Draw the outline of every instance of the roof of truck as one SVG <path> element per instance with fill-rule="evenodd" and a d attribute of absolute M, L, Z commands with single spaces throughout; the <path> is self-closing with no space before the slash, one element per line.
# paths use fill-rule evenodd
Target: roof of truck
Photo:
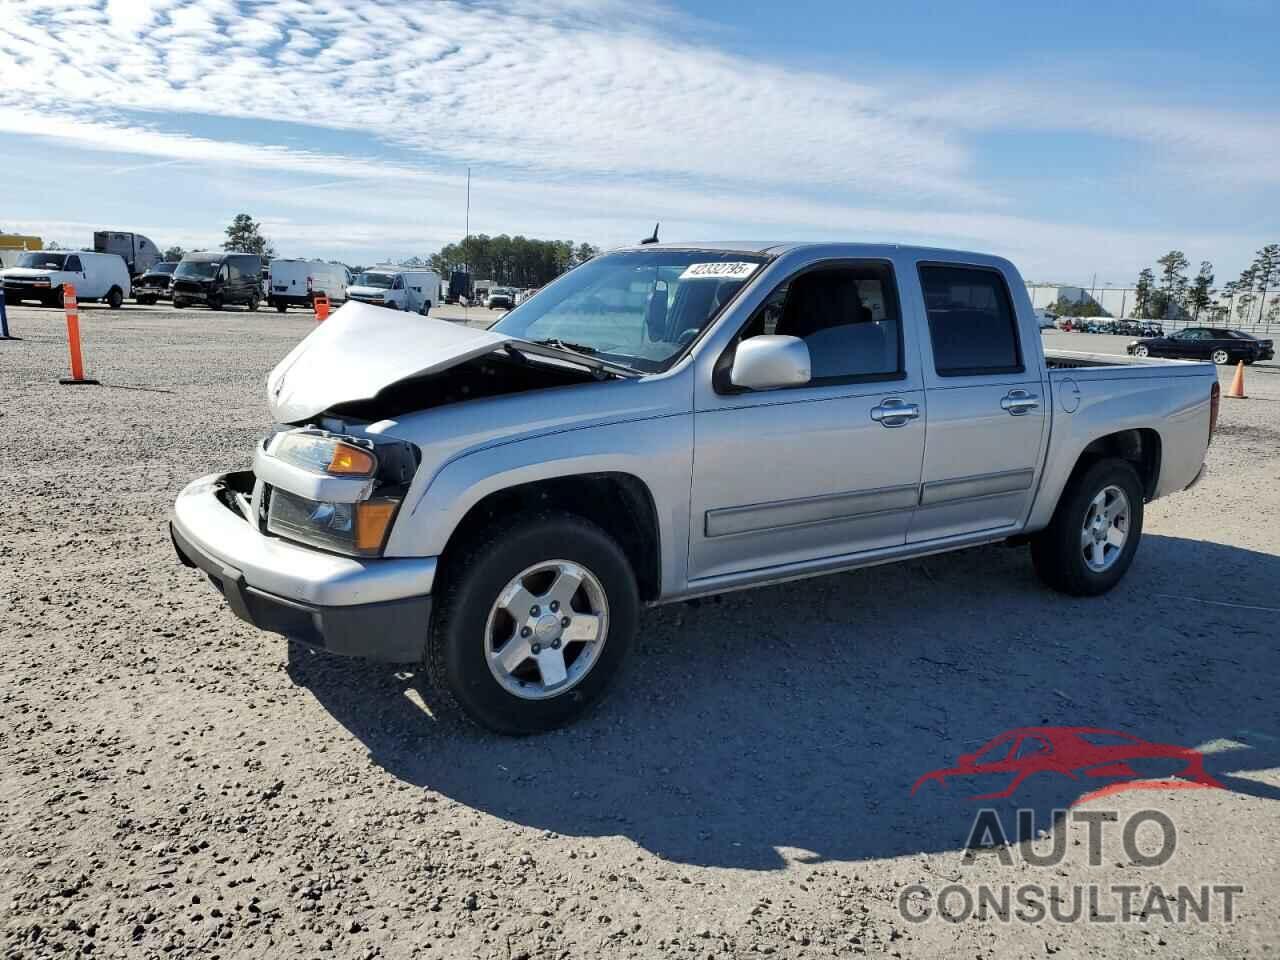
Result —
<path fill-rule="evenodd" d="M 887 250 L 926 254 L 948 259 L 990 258 L 993 254 L 974 251 L 893 243 L 822 241 L 710 241 L 664 242 L 653 244 L 636 244 L 619 248 L 625 250 L 697 250 L 735 252 L 774 256 L 807 248 L 818 248 L 835 249 L 854 255 L 881 255 Z"/>

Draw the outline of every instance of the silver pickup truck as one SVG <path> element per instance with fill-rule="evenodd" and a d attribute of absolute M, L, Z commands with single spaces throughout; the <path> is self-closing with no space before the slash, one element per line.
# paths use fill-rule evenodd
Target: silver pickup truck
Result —
<path fill-rule="evenodd" d="M 639 246 L 595 258 L 551 283 L 487 330 L 348 303 L 308 336 L 269 374 L 268 399 L 277 428 L 255 450 L 252 470 L 202 477 L 181 490 L 170 527 L 179 558 L 209 574 L 237 615 L 257 626 L 336 653 L 416 663 L 475 720 L 498 731 L 520 733 L 555 728 L 598 699 L 626 656 L 642 607 L 999 541 L 1026 541 L 1036 570 L 1050 587 L 1076 595 L 1100 594 L 1120 581 L 1138 549 L 1145 502 L 1183 490 L 1199 479 L 1218 410 L 1218 382 L 1212 365 L 1152 359 L 1118 363 L 1087 354 L 1046 354 L 1023 282 L 1007 260 L 980 254 L 892 245 L 717 243 Z"/>

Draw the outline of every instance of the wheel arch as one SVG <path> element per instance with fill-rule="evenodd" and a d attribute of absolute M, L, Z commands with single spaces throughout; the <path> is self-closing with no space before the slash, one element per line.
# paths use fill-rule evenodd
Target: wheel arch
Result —
<path fill-rule="evenodd" d="M 1147 501 L 1154 499 L 1158 490 L 1162 456 L 1162 442 L 1159 432 L 1152 428 L 1131 428 L 1101 436 L 1089 442 L 1079 454 L 1064 490 L 1070 487 L 1077 477 L 1099 460 L 1113 458 L 1128 461 L 1135 467 L 1143 486 L 1144 496 Z"/>
<path fill-rule="evenodd" d="M 564 511 L 581 517 L 597 525 L 615 540 L 626 555 L 635 574 L 641 599 L 646 602 L 656 600 L 661 592 L 662 573 L 660 528 L 656 504 L 648 484 L 633 474 L 615 471 L 564 474 L 507 486 L 488 493 L 471 506 L 451 532 L 441 554 L 440 576 L 447 579 L 450 571 L 450 558 L 459 555 L 461 548 L 482 530 L 503 517 L 552 510 Z"/>

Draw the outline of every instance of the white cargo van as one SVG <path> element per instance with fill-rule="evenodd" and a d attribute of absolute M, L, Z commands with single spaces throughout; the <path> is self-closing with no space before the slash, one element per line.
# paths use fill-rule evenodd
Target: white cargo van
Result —
<path fill-rule="evenodd" d="M 74 284 L 77 302 L 102 300 L 117 310 L 131 291 L 131 282 L 128 268 L 121 256 L 82 251 L 46 251 L 21 253 L 17 266 L 2 271 L 3 286 L 8 304 L 16 304 L 26 300 L 36 300 L 47 306 L 62 306 L 64 284 Z"/>
<path fill-rule="evenodd" d="M 313 310 L 315 294 L 324 293 L 333 304 L 345 302 L 348 297 L 349 274 L 344 266 L 316 260 L 286 259 L 275 259 L 270 262 L 267 284 L 267 303 L 283 313 L 291 306 L 301 306 Z"/>
<path fill-rule="evenodd" d="M 441 282 L 440 276 L 433 271 L 406 270 L 396 266 L 370 268 L 358 276 L 346 292 L 349 299 L 405 311 L 427 315 L 439 294 Z"/>

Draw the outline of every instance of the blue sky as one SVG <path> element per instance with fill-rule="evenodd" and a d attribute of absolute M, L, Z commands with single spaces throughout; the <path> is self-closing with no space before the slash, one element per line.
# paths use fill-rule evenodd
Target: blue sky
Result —
<path fill-rule="evenodd" d="M 1220 281 L 1233 277 L 1261 244 L 1280 240 L 1280 6 L 1269 0 L 1225 0 L 1154 5 L 893 3 L 612 0 L 442 0 L 388 5 L 359 0 L 25 0 L 6 13 L 0 36 L 0 148 L 9 177 L 0 226 L 72 245 L 88 244 L 94 227 L 136 228 L 162 245 L 213 246 L 234 213 L 260 218 L 281 254 L 361 261 L 430 253 L 463 234 L 465 170 L 473 168 L 472 229 L 617 244 L 638 239 L 661 219 L 663 238 L 881 239 L 977 248 L 1010 255 L 1032 279 L 1124 283 L 1172 246 L 1217 265 Z"/>

